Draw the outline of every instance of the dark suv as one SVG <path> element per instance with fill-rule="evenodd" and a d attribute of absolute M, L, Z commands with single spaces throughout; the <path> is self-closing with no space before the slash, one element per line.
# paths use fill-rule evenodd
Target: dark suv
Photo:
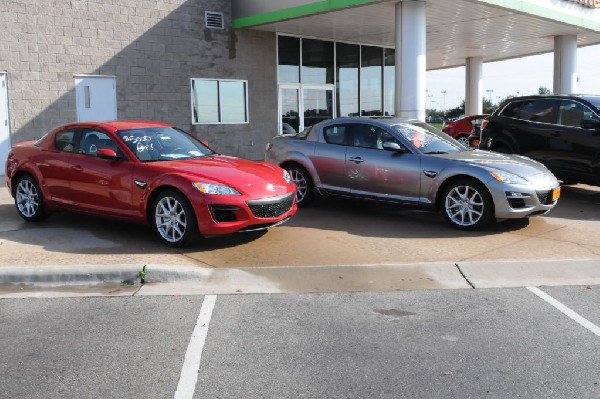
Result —
<path fill-rule="evenodd" d="M 490 150 L 499 152 L 521 154 L 541 162 L 565 183 L 585 183 L 600 186 L 600 96 L 574 95 L 551 95 L 549 96 L 531 96 L 510 98 L 498 107 L 482 124 L 479 149 Z"/>

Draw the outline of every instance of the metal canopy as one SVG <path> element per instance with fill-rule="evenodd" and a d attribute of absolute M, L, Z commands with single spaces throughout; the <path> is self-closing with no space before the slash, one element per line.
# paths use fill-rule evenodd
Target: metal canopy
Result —
<path fill-rule="evenodd" d="M 554 35 L 578 35 L 578 46 L 585 46 L 600 43 L 600 32 L 579 26 L 533 15 L 473 0 L 427 0 L 427 69 L 432 70 L 460 66 L 464 65 L 467 57 L 482 57 L 484 62 L 496 61 L 550 52 L 554 51 Z M 382 1 L 368 4 L 253 26 L 249 28 L 287 34 L 356 43 L 394 47 L 395 27 L 395 5 L 397 1 Z"/>

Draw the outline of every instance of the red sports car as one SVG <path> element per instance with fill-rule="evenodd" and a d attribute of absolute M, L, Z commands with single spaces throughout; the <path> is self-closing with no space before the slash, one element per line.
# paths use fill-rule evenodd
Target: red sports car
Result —
<path fill-rule="evenodd" d="M 171 125 L 152 121 L 73 122 L 57 127 L 37 141 L 22 142 L 14 145 L 6 163 L 6 181 L 21 217 L 28 221 L 41 221 L 52 211 L 66 210 L 126 219 L 151 224 L 162 241 L 171 246 L 183 246 L 198 234 L 209 235 L 264 229 L 283 223 L 296 213 L 295 186 L 287 171 L 269 163 L 252 161 L 217 154 L 198 140 Z"/>
<path fill-rule="evenodd" d="M 446 121 L 442 127 L 442 131 L 447 134 L 454 138 L 462 144 L 467 148 L 469 148 L 469 142 L 468 138 L 471 133 L 474 126 L 480 126 L 483 120 L 490 115 L 486 114 L 482 114 L 476 115 L 465 116 L 453 121 Z"/>

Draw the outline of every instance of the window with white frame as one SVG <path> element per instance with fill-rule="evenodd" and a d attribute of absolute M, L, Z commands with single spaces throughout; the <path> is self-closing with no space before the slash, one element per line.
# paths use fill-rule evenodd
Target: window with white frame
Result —
<path fill-rule="evenodd" d="M 191 80 L 192 110 L 192 122 L 195 124 L 231 124 L 248 123 L 247 94 L 247 81 L 243 80 L 207 79 L 196 78 Z"/>

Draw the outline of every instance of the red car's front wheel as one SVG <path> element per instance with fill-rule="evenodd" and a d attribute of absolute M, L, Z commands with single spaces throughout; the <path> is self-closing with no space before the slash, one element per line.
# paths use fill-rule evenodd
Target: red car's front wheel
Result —
<path fill-rule="evenodd" d="M 198 230 L 194 212 L 187 198 L 178 192 L 173 190 L 169 190 L 162 193 L 156 198 L 153 208 L 153 226 L 155 231 L 164 243 L 170 246 L 181 247 L 189 243 L 197 234 Z"/>

